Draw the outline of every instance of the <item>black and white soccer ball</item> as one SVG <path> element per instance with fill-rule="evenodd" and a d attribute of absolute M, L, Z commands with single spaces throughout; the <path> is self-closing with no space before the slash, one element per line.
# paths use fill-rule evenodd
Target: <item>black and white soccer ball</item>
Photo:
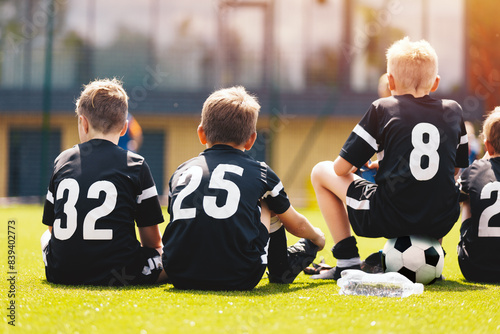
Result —
<path fill-rule="evenodd" d="M 421 236 L 415 236 L 413 235 L 389 239 L 386 243 L 382 251 L 382 265 L 385 272 L 397 272 L 402 274 L 415 283 L 432 284 L 441 276 L 444 265 L 444 252 L 438 240 L 432 238 Z"/>

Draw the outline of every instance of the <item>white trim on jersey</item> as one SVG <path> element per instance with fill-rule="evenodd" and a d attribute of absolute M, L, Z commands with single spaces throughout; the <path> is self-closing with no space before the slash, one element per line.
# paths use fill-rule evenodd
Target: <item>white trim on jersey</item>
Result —
<path fill-rule="evenodd" d="M 468 142 L 468 137 L 467 135 L 468 134 L 464 135 L 461 136 L 459 144 L 458 143 L 457 148 L 461 145 L 467 144 Z"/>
<path fill-rule="evenodd" d="M 268 240 L 264 249 L 264 254 L 261 255 L 261 260 L 263 265 L 267 265 L 268 263 L 268 255 L 269 241 L 269 237 Z"/>
<path fill-rule="evenodd" d="M 353 198 L 347 197 L 346 198 L 346 205 L 356 210 L 369 210 L 370 208 L 370 201 L 368 200 L 364 200 L 360 201 Z"/>
<path fill-rule="evenodd" d="M 139 204 L 144 200 L 154 197 L 158 195 L 155 185 L 153 185 L 153 186 L 147 189 L 143 190 L 143 192 L 138 196 L 137 200 L 137 204 Z"/>
<path fill-rule="evenodd" d="M 353 132 L 355 133 L 360 137 L 363 139 L 376 151 L 378 150 L 378 146 L 375 138 L 370 134 L 362 127 L 358 124 L 354 127 Z"/>
<path fill-rule="evenodd" d="M 268 191 L 264 194 L 263 198 L 265 198 L 271 195 L 271 197 L 276 197 L 278 196 L 280 192 L 284 187 L 281 181 L 270 191 Z"/>
<path fill-rule="evenodd" d="M 52 204 L 54 204 L 54 198 L 53 194 L 49 189 L 46 196 L 47 201 L 51 203 Z"/>

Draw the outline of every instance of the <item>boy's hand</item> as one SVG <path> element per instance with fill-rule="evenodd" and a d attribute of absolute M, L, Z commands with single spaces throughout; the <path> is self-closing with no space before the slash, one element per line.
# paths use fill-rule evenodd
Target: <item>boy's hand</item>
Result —
<path fill-rule="evenodd" d="M 324 248 L 325 244 L 325 237 L 324 233 L 319 229 L 320 228 L 314 227 L 314 230 L 318 236 L 313 239 L 310 239 L 313 243 L 319 247 L 318 251 L 319 250 L 321 250 Z"/>
<path fill-rule="evenodd" d="M 373 161 L 369 161 L 364 165 L 366 166 L 370 169 L 377 169 L 378 171 L 379 165 L 379 161 L 377 160 Z"/>

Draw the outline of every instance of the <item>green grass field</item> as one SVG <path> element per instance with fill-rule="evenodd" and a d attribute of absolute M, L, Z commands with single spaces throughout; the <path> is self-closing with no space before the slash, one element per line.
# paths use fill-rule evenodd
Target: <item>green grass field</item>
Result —
<path fill-rule="evenodd" d="M 500 286 L 468 283 L 462 278 L 456 258 L 456 245 L 458 241 L 458 224 L 444 241 L 444 247 L 447 252 L 444 271 L 445 281 L 426 287 L 423 294 L 406 298 L 392 298 L 338 295 L 339 289 L 334 281 L 315 281 L 301 273 L 293 284 L 287 285 L 270 284 L 265 276 L 252 292 L 225 292 L 179 291 L 169 284 L 159 286 L 114 288 L 80 287 L 68 287 L 46 283 L 39 239 L 45 228 L 41 223 L 42 206 L 27 205 L 0 208 L 1 240 L 0 261 L 2 274 L 1 287 L 2 321 L 0 332 L 5 333 L 247 333 L 487 333 L 500 332 Z M 15 285 L 15 299 L 9 298 L 8 236 L 9 219 L 15 221 L 16 280 Z M 383 247 L 385 239 L 357 238 L 362 258 Z M 327 232 L 320 213 L 316 210 L 299 210 L 315 224 Z M 8 308 L 11 300 L 15 300 L 15 327 L 8 324 L 11 312 Z M 326 248 L 318 256 L 333 264 L 331 253 Z M 332 239 L 327 238 L 327 248 L 332 248 Z M 289 236 L 289 245 L 297 239 Z"/>

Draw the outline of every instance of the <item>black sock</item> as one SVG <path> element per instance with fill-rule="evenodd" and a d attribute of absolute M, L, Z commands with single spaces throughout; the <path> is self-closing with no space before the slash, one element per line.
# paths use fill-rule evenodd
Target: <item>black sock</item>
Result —
<path fill-rule="evenodd" d="M 281 277 L 286 270 L 288 270 L 287 245 L 286 233 L 283 225 L 276 232 L 270 233 L 269 237 L 268 258 L 268 265 L 269 275 L 277 277 Z"/>
<path fill-rule="evenodd" d="M 335 258 L 338 259 L 346 259 L 359 258 L 359 252 L 357 246 L 357 242 L 354 236 L 353 236 L 346 238 L 337 243 L 332 249 L 332 253 Z"/>

